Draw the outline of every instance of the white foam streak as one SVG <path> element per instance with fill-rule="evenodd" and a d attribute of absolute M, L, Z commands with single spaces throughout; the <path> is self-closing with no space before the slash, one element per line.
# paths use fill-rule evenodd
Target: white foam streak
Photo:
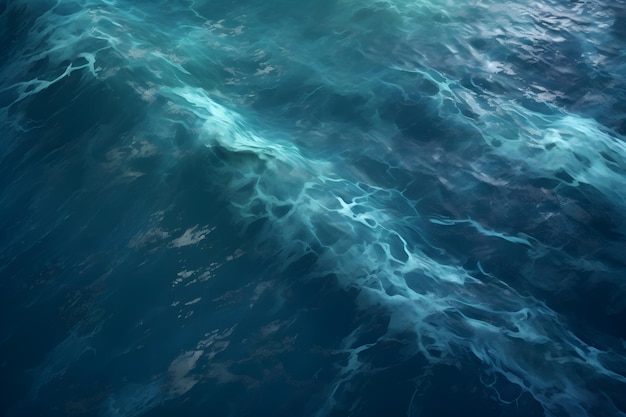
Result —
<path fill-rule="evenodd" d="M 490 368 L 539 399 L 547 410 L 559 410 L 566 406 L 570 398 L 593 398 L 580 378 L 587 373 L 624 381 L 624 377 L 606 367 L 596 359 L 597 353 L 565 328 L 559 317 L 547 307 L 532 298 L 524 297 L 500 281 L 487 285 L 453 264 L 445 264 L 426 255 L 427 243 L 406 237 L 405 225 L 421 221 L 414 202 L 408 201 L 399 191 L 382 189 L 345 178 L 327 178 L 324 168 L 343 173 L 339 168 L 305 159 L 293 144 L 269 140 L 255 133 L 243 117 L 217 104 L 204 93 L 196 90 L 173 90 L 193 106 L 194 112 L 202 120 L 203 136 L 208 143 L 217 143 L 235 153 L 253 152 L 267 163 L 262 171 L 256 169 L 248 172 L 240 165 L 228 167 L 246 178 L 255 187 L 236 204 L 244 219 L 272 218 L 277 204 L 289 204 L 291 208 L 286 216 L 271 222 L 266 233 L 276 239 L 279 246 L 300 247 L 300 255 L 292 255 L 284 261 L 286 265 L 312 250 L 318 254 L 320 266 L 337 275 L 343 285 L 360 289 L 364 309 L 370 304 L 382 304 L 392 315 L 387 338 L 411 329 L 422 353 L 433 362 L 453 360 L 454 353 L 460 347 L 470 350 Z M 590 134 L 600 132 L 593 123 L 581 119 L 530 116 L 520 108 L 513 108 L 515 115 L 529 118 L 540 132 L 542 123 L 548 122 L 563 135 L 568 131 Z M 547 160 L 525 141 L 514 139 L 515 150 L 507 149 L 507 156 L 529 160 L 529 167 L 542 175 L 560 165 Z M 446 226 L 466 223 L 485 236 L 533 248 L 532 238 L 511 236 L 486 228 L 474 220 L 433 219 L 429 222 Z M 599 148 L 572 137 L 574 143 L 560 142 L 550 152 L 556 151 L 564 161 L 560 167 L 577 169 L 568 154 L 576 149 L 588 155 Z M 624 193 L 601 185 L 611 174 L 607 169 L 585 169 L 573 173 L 576 178 L 590 182 L 608 193 Z M 287 177 L 295 169 L 300 174 L 290 180 L 290 186 L 295 187 L 290 197 L 277 197 L 269 186 L 277 178 Z M 349 362 L 335 388 L 359 368 L 353 360 Z M 616 149 L 607 134 L 598 138 L 606 149 Z M 346 340 L 352 359 L 364 346 L 352 346 Z M 341 232 L 330 237 L 328 225 Z M 402 215 L 392 214 L 389 207 L 396 207 Z M 324 190 L 324 198 L 318 194 L 316 190 Z M 281 160 L 281 164 L 271 163 L 275 159 Z M 567 372 L 560 368 L 568 363 Z"/>

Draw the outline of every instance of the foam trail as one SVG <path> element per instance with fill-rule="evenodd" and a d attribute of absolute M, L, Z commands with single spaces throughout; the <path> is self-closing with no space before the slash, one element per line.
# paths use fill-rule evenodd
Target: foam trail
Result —
<path fill-rule="evenodd" d="M 436 219 L 432 218 L 428 220 L 432 223 L 445 226 L 452 226 L 458 224 L 468 223 L 473 227 L 480 233 L 488 237 L 497 237 L 512 243 L 517 243 L 532 247 L 532 245 L 528 239 L 516 237 L 507 236 L 507 235 L 490 230 L 486 229 L 481 225 L 475 221 L 470 219 L 466 220 Z"/>
<path fill-rule="evenodd" d="M 486 284 L 452 262 L 443 263 L 426 255 L 427 243 L 406 233 L 409 224 L 419 224 L 420 218 L 413 202 L 398 191 L 379 188 L 352 179 L 328 177 L 328 173 L 339 168 L 303 159 L 292 145 L 263 139 L 249 126 L 241 130 L 245 120 L 226 111 L 201 92 L 173 90 L 193 106 L 202 126 L 210 126 L 203 132 L 207 146 L 222 146 L 237 154 L 263 149 L 256 153 L 263 162 L 261 167 L 245 171 L 246 166 L 237 166 L 238 180 L 230 186 L 234 191 L 245 187 L 245 194 L 235 198 L 242 217 L 251 223 L 263 218 L 273 218 L 264 234 L 278 240 L 278 246 L 289 246 L 293 252 L 295 242 L 300 248 L 283 261 L 286 265 L 311 251 L 318 256 L 320 266 L 328 265 L 328 273 L 334 273 L 345 286 L 359 288 L 363 306 L 382 304 L 391 311 L 392 319 L 386 337 L 391 338 L 407 330 L 414 332 L 419 351 L 433 362 L 452 361 L 459 348 L 470 351 L 491 370 L 532 394 L 545 408 L 547 414 L 575 413 L 587 415 L 601 400 L 592 394 L 592 386 L 582 382 L 586 376 L 626 383 L 626 378 L 602 359 L 611 355 L 586 344 L 567 329 L 560 317 L 539 301 L 519 293 L 499 279 Z M 529 240 L 491 231 L 472 220 L 429 219 L 433 223 L 448 226 L 468 223 L 484 236 L 533 247 Z M 275 182 L 275 178 L 290 178 L 291 197 L 278 194 L 267 185 Z M 285 217 L 276 220 L 272 213 L 282 204 L 291 207 Z M 352 346 L 347 341 L 353 359 L 370 345 Z M 351 359 L 342 373 L 349 375 L 358 368 Z M 327 236 L 328 229 L 341 231 L 339 235 Z M 337 388 L 345 378 L 339 381 L 331 394 L 331 405 Z M 541 361 L 543 372 L 536 369 Z M 571 409 L 573 400 L 579 404 Z M 387 210 L 394 207 L 393 215 Z"/>

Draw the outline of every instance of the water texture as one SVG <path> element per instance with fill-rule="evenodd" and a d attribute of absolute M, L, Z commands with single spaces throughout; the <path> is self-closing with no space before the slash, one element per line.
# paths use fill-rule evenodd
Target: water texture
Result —
<path fill-rule="evenodd" d="M 236 1 L 0 0 L 0 414 L 8 416 L 477 416 L 626 416 L 626 4 L 622 1 L 448 1 L 368 0 Z"/>

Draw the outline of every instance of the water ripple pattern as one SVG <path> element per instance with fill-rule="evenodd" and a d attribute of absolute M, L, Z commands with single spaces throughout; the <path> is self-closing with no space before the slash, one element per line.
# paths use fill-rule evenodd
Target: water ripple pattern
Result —
<path fill-rule="evenodd" d="M 242 1 L 0 0 L 0 315 L 0 380 L 3 387 L 0 414 L 10 416 L 356 416 L 626 416 L 626 68 L 626 6 L 623 1 L 367 0 Z"/>

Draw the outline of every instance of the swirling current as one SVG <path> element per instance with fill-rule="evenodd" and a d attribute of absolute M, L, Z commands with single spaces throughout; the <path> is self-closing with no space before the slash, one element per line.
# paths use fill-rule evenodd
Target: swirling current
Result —
<path fill-rule="evenodd" d="M 0 414 L 7 416 L 421 416 L 626 416 L 626 3 L 621 0 L 381 0 L 155 0 L 0 0 Z"/>

